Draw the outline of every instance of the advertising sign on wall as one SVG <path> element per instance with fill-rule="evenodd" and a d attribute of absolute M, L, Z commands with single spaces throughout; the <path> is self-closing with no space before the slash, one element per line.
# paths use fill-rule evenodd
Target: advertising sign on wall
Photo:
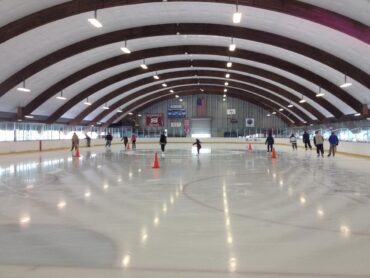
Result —
<path fill-rule="evenodd" d="M 155 127 L 163 127 L 163 114 L 161 113 L 157 113 L 159 114 L 146 114 L 146 126 Z"/>
<path fill-rule="evenodd" d="M 227 115 L 236 115 L 236 109 L 227 109 Z"/>
<path fill-rule="evenodd" d="M 171 120 L 170 125 L 172 128 L 177 128 L 182 126 L 182 123 L 179 121 L 172 121 Z"/>
<path fill-rule="evenodd" d="M 170 105 L 168 108 L 167 114 L 168 118 L 185 118 L 186 116 L 186 112 L 185 108 L 181 105 Z"/>

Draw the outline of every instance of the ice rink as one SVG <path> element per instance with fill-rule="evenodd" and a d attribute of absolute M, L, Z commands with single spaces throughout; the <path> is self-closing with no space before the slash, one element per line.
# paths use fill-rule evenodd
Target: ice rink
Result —
<path fill-rule="evenodd" d="M 148 277 L 152 278 L 217 277 L 370 277 L 370 160 L 347 156 L 316 158 L 316 152 L 300 149 L 295 153 L 289 147 L 277 147 L 278 157 L 273 161 L 262 145 L 253 147 L 253 151 L 248 153 L 246 144 L 225 145 L 221 144 L 203 145 L 202 153 L 197 157 L 189 144 L 168 145 L 165 157 L 159 157 L 160 169 L 152 169 L 154 150 L 160 151 L 158 145 L 139 145 L 136 151 L 123 151 L 121 145 L 114 145 L 110 151 L 102 147 L 82 149 L 80 158 L 72 158 L 71 152 L 65 151 L 0 156 L 0 274 L 0 278 L 25 277 L 31 278 L 86 277 Z"/>

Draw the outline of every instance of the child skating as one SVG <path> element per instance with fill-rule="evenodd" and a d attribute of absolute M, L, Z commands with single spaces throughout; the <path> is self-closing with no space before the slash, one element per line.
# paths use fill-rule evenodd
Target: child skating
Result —
<path fill-rule="evenodd" d="M 201 147 L 201 143 L 199 139 L 196 139 L 196 142 L 192 144 L 195 145 L 196 145 L 197 149 L 197 155 L 199 155 Z"/>

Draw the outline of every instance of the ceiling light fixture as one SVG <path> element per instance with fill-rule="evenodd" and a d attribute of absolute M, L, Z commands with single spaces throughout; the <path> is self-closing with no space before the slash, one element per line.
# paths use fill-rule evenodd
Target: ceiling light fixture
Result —
<path fill-rule="evenodd" d="M 108 105 L 106 103 L 102 108 L 105 110 L 109 110 L 110 109 Z"/>
<path fill-rule="evenodd" d="M 180 102 L 183 102 L 183 99 L 179 99 Z"/>
<path fill-rule="evenodd" d="M 224 103 L 226 100 L 226 98 L 223 98 Z"/>
<path fill-rule="evenodd" d="M 268 113 L 266 116 L 269 117 L 272 115 Z"/>
<path fill-rule="evenodd" d="M 160 78 L 157 73 L 157 71 L 153 77 L 153 78 L 157 80 L 160 79 Z"/>
<path fill-rule="evenodd" d="M 286 107 L 291 108 L 295 106 L 293 105 L 291 101 L 290 104 Z"/>
<path fill-rule="evenodd" d="M 145 62 L 145 59 L 143 59 L 143 63 L 140 65 L 142 69 L 146 69 L 144 70 L 148 69 L 148 67 Z"/>
<path fill-rule="evenodd" d="M 174 93 L 174 89 L 173 91 L 171 88 L 170 93 Z"/>
<path fill-rule="evenodd" d="M 95 27 L 97 28 L 101 28 L 103 27 L 102 22 L 101 24 L 97 18 L 97 10 L 95 10 L 94 13 L 94 18 L 89 18 L 88 20 L 90 23 L 91 24 Z"/>
<path fill-rule="evenodd" d="M 277 113 L 275 111 L 271 113 L 274 115 Z"/>
<path fill-rule="evenodd" d="M 344 77 L 344 83 L 339 86 L 342 88 L 344 88 L 352 86 L 352 83 L 348 82 L 347 81 L 347 74 L 345 74 Z"/>
<path fill-rule="evenodd" d="M 30 115 L 26 115 L 25 118 L 29 118 L 30 119 L 34 118 L 34 116 Z"/>
<path fill-rule="evenodd" d="M 125 43 L 124 47 L 121 48 L 122 52 L 124 52 L 126 54 L 130 54 L 131 52 L 129 48 L 127 46 L 127 41 L 125 41 Z"/>
<path fill-rule="evenodd" d="M 118 114 L 119 113 L 120 113 L 124 112 L 120 109 L 117 109 Z"/>
<path fill-rule="evenodd" d="M 175 95 L 176 98 L 179 98 L 179 95 Z"/>
<path fill-rule="evenodd" d="M 317 92 L 316 97 L 320 97 L 325 96 L 325 93 L 321 91 L 321 85 L 319 88 L 318 94 Z"/>
<path fill-rule="evenodd" d="M 23 92 L 31 92 L 31 89 L 26 88 L 26 84 L 25 80 L 23 80 L 22 85 L 22 87 L 18 87 L 17 90 Z"/>
<path fill-rule="evenodd" d="M 236 9 L 234 13 L 233 14 L 233 23 L 237 24 L 241 22 L 242 15 L 241 12 L 238 11 L 238 0 L 236 2 Z"/>
<path fill-rule="evenodd" d="M 224 91 L 225 92 L 227 92 L 229 90 L 225 88 Z"/>
<path fill-rule="evenodd" d="M 302 97 L 300 101 L 298 102 L 301 103 L 305 103 L 307 101 L 303 98 L 303 94 Z"/>
<path fill-rule="evenodd" d="M 227 86 L 230 84 L 227 82 L 225 82 L 224 85 Z"/>
<path fill-rule="evenodd" d="M 62 100 L 66 100 L 67 98 L 63 96 L 63 89 L 60 93 L 60 95 L 56 97 L 57 99 Z"/>
<path fill-rule="evenodd" d="M 224 93 L 223 98 L 226 98 L 228 96 L 225 94 Z"/>
<path fill-rule="evenodd" d="M 166 83 L 162 83 L 163 88 L 164 87 L 167 87 L 167 84 Z"/>
<path fill-rule="evenodd" d="M 280 113 L 281 112 L 285 110 L 282 108 L 279 109 Z"/>
<path fill-rule="evenodd" d="M 231 42 L 229 46 L 229 51 L 235 51 L 236 47 L 236 44 L 234 42 L 234 38 L 231 38 Z"/>
<path fill-rule="evenodd" d="M 226 73 L 225 76 L 226 78 L 230 78 L 230 73 Z"/>
<path fill-rule="evenodd" d="M 87 97 L 86 100 L 84 103 L 84 105 L 88 105 L 88 106 L 92 105 L 91 101 L 90 103 Z"/>
<path fill-rule="evenodd" d="M 127 113 L 130 115 L 133 115 L 133 113 L 131 112 Z"/>
<path fill-rule="evenodd" d="M 360 114 L 362 113 L 357 113 L 353 115 L 357 117 L 362 115 Z"/>

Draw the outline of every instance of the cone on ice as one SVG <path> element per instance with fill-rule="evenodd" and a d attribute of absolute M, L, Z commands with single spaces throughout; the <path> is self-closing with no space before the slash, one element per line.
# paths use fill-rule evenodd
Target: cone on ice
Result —
<path fill-rule="evenodd" d="M 153 167 L 151 168 L 155 169 L 159 169 L 160 167 L 159 168 L 158 156 L 156 152 L 155 154 Z"/>
<path fill-rule="evenodd" d="M 252 147 L 251 143 L 249 143 L 248 150 L 250 152 L 252 152 Z"/>
<path fill-rule="evenodd" d="M 272 154 L 271 158 L 274 159 L 276 159 L 276 155 L 275 148 L 272 149 Z"/>
<path fill-rule="evenodd" d="M 75 157 L 80 157 L 79 148 L 77 147 L 76 146 Z"/>

